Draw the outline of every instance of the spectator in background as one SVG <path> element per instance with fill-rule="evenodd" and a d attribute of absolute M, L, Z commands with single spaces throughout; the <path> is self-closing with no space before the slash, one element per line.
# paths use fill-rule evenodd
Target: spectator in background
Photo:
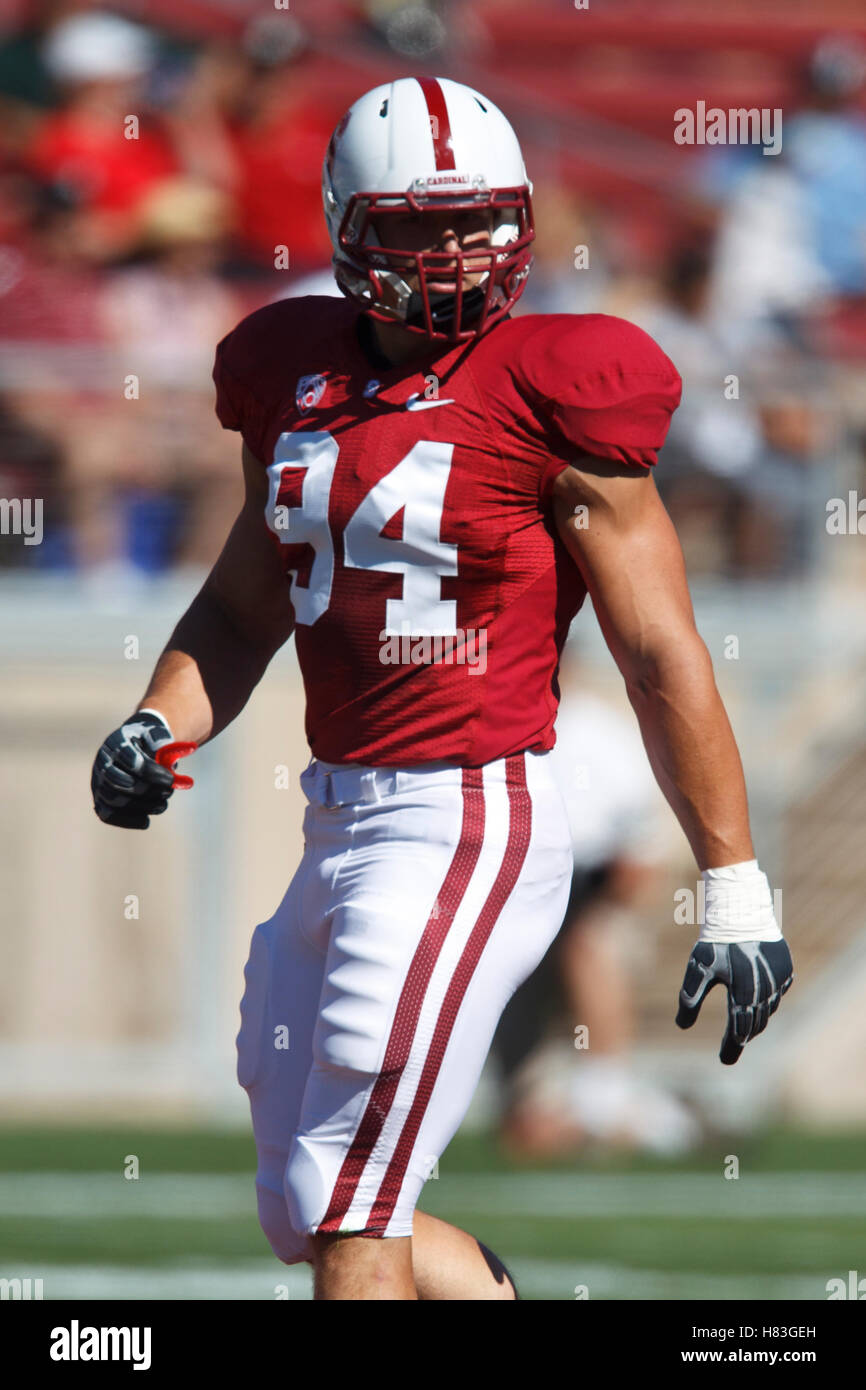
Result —
<path fill-rule="evenodd" d="M 251 65 L 250 79 L 232 132 L 237 168 L 238 237 L 257 262 L 273 268 L 276 247 L 288 247 L 291 272 L 306 273 L 328 264 L 331 252 L 321 208 L 321 167 L 323 154 L 342 109 L 305 70 L 302 58 L 305 42 L 303 31 L 289 16 L 283 14 L 257 19 L 245 33 L 244 48 Z"/>
<path fill-rule="evenodd" d="M 461 15 L 450 31 L 441 12 L 454 8 L 435 0 L 366 0 L 362 7 L 373 36 L 404 59 L 430 61 L 446 52 L 450 43 L 464 26 L 468 31 L 471 40 L 477 36 L 478 18 L 473 14 L 474 6 L 460 6 Z"/>
<path fill-rule="evenodd" d="M 96 260 L 110 260 L 125 253 L 136 236 L 136 214 L 142 198 L 153 185 L 176 171 L 177 162 L 169 139 L 145 107 L 145 81 L 156 57 L 155 41 L 149 31 L 114 15 L 90 12 L 64 21 L 53 28 L 45 41 L 44 56 L 47 69 L 63 94 L 60 107 L 42 121 L 26 154 L 30 169 L 42 180 L 64 190 L 66 197 L 80 210 L 76 230 L 83 252 Z M 128 125 L 129 116 L 138 121 L 137 127 Z"/>
<path fill-rule="evenodd" d="M 12 113 L 20 120 L 32 119 L 40 111 L 57 105 L 61 95 L 45 55 L 46 41 L 53 29 L 65 20 L 92 8 L 96 0 L 34 0 L 23 23 L 0 41 L 0 100 L 7 115 Z"/>
<path fill-rule="evenodd" d="M 533 206 L 537 237 L 533 244 L 534 266 L 516 313 L 579 313 L 599 311 L 610 280 L 610 267 L 605 258 L 616 235 L 589 201 L 581 198 L 565 181 L 550 178 L 538 180 L 533 189 Z M 581 248 L 586 248 L 586 258 Z"/>
<path fill-rule="evenodd" d="M 816 402 L 824 388 L 821 367 L 792 343 L 789 336 L 767 316 L 743 335 L 735 304 L 726 315 L 713 309 L 714 250 L 703 236 L 674 248 L 661 272 L 654 297 L 633 306 L 630 314 L 680 366 L 684 384 L 682 407 L 674 417 L 658 472 L 657 484 L 681 537 L 687 562 L 694 572 L 716 572 L 739 578 L 791 574 L 801 570 L 807 558 L 810 518 L 821 515 L 819 463 L 827 443 L 826 421 Z"/>
<path fill-rule="evenodd" d="M 552 755 L 572 834 L 574 869 L 572 892 L 561 931 L 535 973 L 516 992 L 503 1013 L 492 1047 L 505 1081 L 504 1142 L 514 1154 L 538 1157 L 594 1144 L 675 1153 L 691 1147 L 697 1136 L 697 1124 L 689 1112 L 665 1089 L 640 1078 L 634 1067 L 636 1032 L 634 978 L 651 968 L 653 945 L 644 915 L 657 888 L 665 847 L 663 824 L 665 805 L 651 771 L 635 721 L 580 687 L 572 646 L 566 649 L 566 681 L 556 727 L 557 741 Z M 569 1063 L 556 1068 L 540 1046 L 552 1030 L 568 1050 Z"/>
<path fill-rule="evenodd" d="M 239 44 L 210 41 L 192 55 L 185 77 L 165 113 L 165 123 L 185 171 L 222 189 L 235 203 L 235 253 L 231 265 L 233 274 L 274 271 L 277 248 L 288 247 L 288 267 L 281 256 L 279 279 L 321 268 L 330 262 L 331 249 L 322 217 L 320 172 L 323 154 L 342 108 L 321 91 L 321 83 L 306 70 L 306 34 L 291 14 L 284 11 L 255 18 L 246 28 Z"/>
<path fill-rule="evenodd" d="M 786 156 L 788 150 L 784 135 L 782 153 L 759 163 L 753 158 L 744 160 L 744 170 L 722 205 L 715 251 L 708 309 L 716 325 L 741 352 L 756 354 L 770 329 L 780 329 L 796 343 L 802 342 L 801 323 L 824 306 L 830 287 L 829 277 L 821 266 L 806 192 Z"/>
<path fill-rule="evenodd" d="M 62 451 L 56 439 L 20 413 L 13 398 L 4 394 L 0 399 L 0 497 L 7 499 L 39 499 L 42 503 L 42 539 L 39 545 L 27 545 L 23 535 L 9 534 L 3 536 L 0 546 L 0 567 L 54 568 L 69 565 L 64 468 Z"/>
<path fill-rule="evenodd" d="M 681 364 L 684 385 L 682 406 L 675 417 L 657 473 L 657 483 L 680 534 L 689 567 L 724 573 L 736 569 L 734 541 L 742 502 L 742 479 L 759 461 L 762 444 L 760 426 L 751 391 L 735 403 L 725 398 L 725 383 L 730 373 L 743 375 L 742 351 L 729 340 L 726 325 L 709 315 L 712 251 L 703 238 L 674 247 L 661 269 L 653 299 L 635 305 L 630 316 L 656 340 L 671 359 Z"/>
<path fill-rule="evenodd" d="M 763 158 L 757 146 L 736 146 L 712 152 L 705 164 L 706 191 L 719 203 L 721 213 L 710 300 L 711 313 L 748 350 L 754 350 L 768 323 L 778 325 L 796 345 L 813 342 L 816 322 L 839 301 L 866 302 L 866 120 L 856 104 L 866 81 L 866 51 L 855 38 L 824 38 L 812 54 L 805 77 L 806 95 L 802 110 L 790 116 L 784 112 L 781 155 Z"/>
<path fill-rule="evenodd" d="M 78 236 L 78 211 L 65 195 L 63 189 L 27 176 L 22 170 L 9 170 L 0 177 L 0 320 L 3 342 L 42 341 L 48 344 L 93 340 L 95 333 L 93 303 L 99 292 L 99 277 Z"/>
<path fill-rule="evenodd" d="M 161 112 L 164 126 L 170 134 L 174 148 L 186 174 L 200 182 L 209 183 L 236 203 L 240 171 L 233 133 L 255 81 L 253 65 L 242 44 L 221 39 L 211 39 L 187 52 L 174 69 L 157 85 L 161 87 Z"/>
<path fill-rule="evenodd" d="M 137 217 L 137 237 L 132 261 L 106 278 L 101 298 L 103 321 L 109 338 L 127 361 L 134 359 L 139 373 L 154 388 L 172 390 L 190 386 L 201 388 L 209 384 L 215 345 L 241 317 L 242 306 L 235 291 L 218 275 L 232 229 L 234 212 L 230 199 L 216 187 L 185 176 L 176 176 L 152 186 L 142 198 Z"/>
<path fill-rule="evenodd" d="M 214 346 L 241 318 L 242 308 L 234 289 L 217 275 L 231 225 L 232 207 L 224 193 L 196 180 L 178 177 L 151 188 L 140 205 L 135 262 L 108 276 L 99 301 L 99 317 L 120 379 L 133 373 L 139 382 L 139 398 L 129 401 L 117 390 L 103 403 L 98 438 L 79 430 L 71 450 L 71 470 L 77 485 L 79 535 L 85 540 L 82 561 L 97 572 L 125 572 L 128 577 L 154 575 L 182 562 L 205 564 L 212 558 L 237 502 L 238 471 L 212 427 L 211 375 Z"/>
<path fill-rule="evenodd" d="M 814 52 L 809 65 L 807 97 L 802 110 L 784 123 L 784 149 L 791 169 L 802 189 L 817 261 L 826 278 L 832 296 L 866 298 L 866 118 L 856 104 L 866 83 L 866 49 L 855 39 L 849 36 L 823 39 Z"/>

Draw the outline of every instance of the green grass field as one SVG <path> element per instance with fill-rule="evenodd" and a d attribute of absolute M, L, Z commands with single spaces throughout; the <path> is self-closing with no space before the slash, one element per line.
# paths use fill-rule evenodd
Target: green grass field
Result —
<path fill-rule="evenodd" d="M 573 1300 L 577 1285 L 587 1286 L 590 1299 L 826 1299 L 826 1281 L 855 1269 L 866 1275 L 866 1135 L 819 1136 L 773 1130 L 754 1140 L 715 1141 L 711 1150 L 676 1162 L 622 1156 L 528 1165 L 507 1161 L 491 1138 L 459 1134 L 440 1162 L 438 1177 L 427 1183 L 421 1206 L 471 1231 L 503 1256 L 527 1299 Z M 44 1299 L 273 1299 L 278 1285 L 294 1300 L 311 1297 L 307 1267 L 286 1268 L 273 1258 L 257 1225 L 253 1184 L 254 1152 L 251 1137 L 232 1131 L 0 1129 L 0 1278 L 42 1278 Z M 724 1179 L 724 1155 L 739 1156 L 740 1178 Z M 128 1154 L 138 1157 L 140 1177 L 134 1182 L 122 1176 Z"/>

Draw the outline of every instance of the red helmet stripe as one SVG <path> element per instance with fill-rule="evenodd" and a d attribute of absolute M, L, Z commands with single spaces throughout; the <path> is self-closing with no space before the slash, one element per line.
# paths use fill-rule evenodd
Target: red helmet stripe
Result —
<path fill-rule="evenodd" d="M 431 78 L 417 78 L 427 104 L 437 170 L 456 169 L 452 142 L 452 135 L 445 97 L 438 80 Z"/>

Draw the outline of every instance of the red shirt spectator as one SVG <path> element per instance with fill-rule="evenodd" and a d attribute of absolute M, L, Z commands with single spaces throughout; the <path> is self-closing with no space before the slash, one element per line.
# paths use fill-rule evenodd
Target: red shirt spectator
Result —
<path fill-rule="evenodd" d="M 30 152 L 30 161 L 35 171 L 48 181 L 71 187 L 77 201 L 97 211 L 127 211 L 137 206 L 144 194 L 153 184 L 175 172 L 177 165 L 170 145 L 157 128 L 140 127 L 137 139 L 126 139 L 122 121 L 113 117 L 106 121 L 93 111 L 73 107 L 46 118 Z"/>
<path fill-rule="evenodd" d="M 237 189 L 239 209 L 238 234 L 255 255 L 273 265 L 276 246 L 288 246 L 292 270 L 318 266 L 331 260 L 331 249 L 322 213 L 320 170 L 330 136 L 340 113 L 304 93 L 298 78 L 288 79 L 282 73 L 279 88 L 274 82 L 250 120 L 234 132 L 240 173 Z"/>

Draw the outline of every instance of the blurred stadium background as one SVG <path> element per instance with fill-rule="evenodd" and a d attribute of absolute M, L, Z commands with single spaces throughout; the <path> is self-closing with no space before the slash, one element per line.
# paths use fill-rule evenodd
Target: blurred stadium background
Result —
<path fill-rule="evenodd" d="M 277 1265 L 256 1225 L 246 1101 L 234 1080 L 233 1036 L 251 928 L 274 910 L 301 851 L 299 774 L 308 759 L 294 651 L 283 651 L 236 725 L 195 759 L 196 787 L 142 838 L 101 828 L 89 806 L 89 767 L 100 740 L 133 705 L 171 628 L 217 553 L 241 498 L 239 445 L 214 419 L 210 375 L 214 344 L 250 308 L 292 293 L 327 292 L 329 251 L 319 201 L 322 150 L 342 109 L 374 83 L 419 71 L 450 75 L 490 94 L 516 125 L 535 187 L 537 263 L 518 311 L 608 311 L 636 320 L 655 336 L 682 371 L 686 390 L 656 477 L 683 540 L 698 616 L 745 760 L 759 858 L 781 896 L 798 979 L 778 1018 L 734 1070 L 717 1063 L 724 1003 L 713 997 L 690 1035 L 672 1025 L 691 930 L 674 920 L 674 892 L 696 878 L 684 839 L 667 812 L 665 855 L 646 904 L 632 1066 L 642 1083 L 663 1087 L 694 1120 L 698 1138 L 680 1148 L 587 1144 L 560 1159 L 522 1160 L 501 1143 L 501 1090 L 494 1065 L 422 1204 L 469 1227 L 513 1264 L 529 1298 L 570 1299 L 582 1284 L 593 1298 L 824 1298 L 826 1280 L 866 1266 L 866 853 L 866 539 L 828 529 L 828 502 L 866 497 L 866 13 L 855 1 L 730 0 L 723 8 L 689 0 L 512 3 L 504 0 L 404 4 L 377 0 L 138 0 L 98 7 L 83 0 L 0 1 L 0 497 L 45 499 L 42 544 L 0 534 L 2 793 L 0 797 L 0 1276 L 44 1278 L 45 1297 L 258 1298 L 310 1296 L 307 1272 Z M 673 112 L 703 100 L 708 106 L 782 109 L 783 151 L 676 145 Z M 616 708 L 627 706 L 590 611 L 578 618 L 583 681 Z M 537 1075 L 581 1067 L 581 1055 L 560 1032 Z M 721 1176 L 730 1154 L 741 1160 L 738 1182 Z M 139 1181 L 123 1180 L 130 1155 L 141 1162 Z"/>

